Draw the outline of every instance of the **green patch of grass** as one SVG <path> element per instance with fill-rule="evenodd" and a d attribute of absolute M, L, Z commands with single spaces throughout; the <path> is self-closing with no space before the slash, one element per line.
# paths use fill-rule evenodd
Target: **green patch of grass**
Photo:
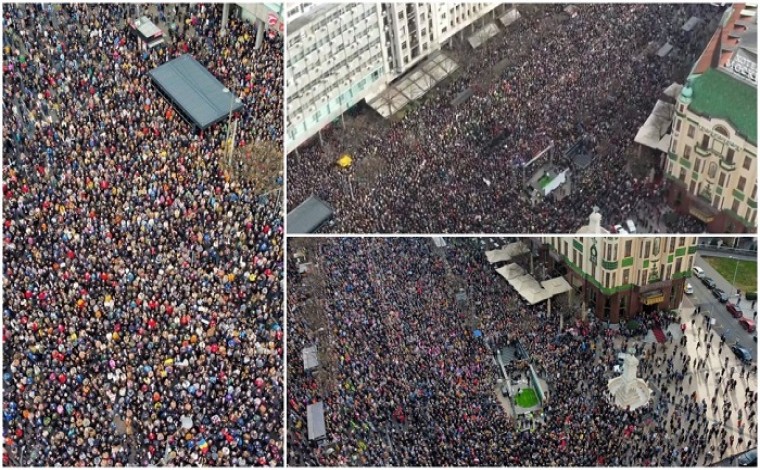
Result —
<path fill-rule="evenodd" d="M 515 403 L 519 406 L 523 408 L 531 408 L 538 405 L 539 401 L 536 393 L 534 389 L 530 388 L 527 388 L 520 391 L 515 397 Z"/>
<path fill-rule="evenodd" d="M 551 176 L 547 175 L 544 175 L 539 179 L 538 183 L 539 187 L 543 189 L 544 188 L 553 180 Z"/>
<path fill-rule="evenodd" d="M 744 293 L 749 291 L 753 292 L 757 291 L 757 261 L 739 260 L 737 269 L 737 260 L 728 258 L 714 257 L 702 257 L 725 279 L 730 283 L 733 282 L 735 272 L 736 274 L 736 281 L 735 286 Z"/>

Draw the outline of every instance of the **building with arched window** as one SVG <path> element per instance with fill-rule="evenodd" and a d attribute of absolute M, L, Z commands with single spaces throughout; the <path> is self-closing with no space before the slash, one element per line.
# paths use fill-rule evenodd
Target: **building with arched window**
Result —
<path fill-rule="evenodd" d="M 696 247 L 696 237 L 648 237 L 612 236 L 602 233 L 594 235 L 586 233 L 570 237 L 543 237 L 543 244 L 548 253 L 547 260 L 550 264 L 550 269 L 563 272 L 584 312 L 589 312 L 601 320 L 616 324 L 647 312 L 667 311 L 679 308 L 683 298 L 685 282 L 691 275 Z"/>
<path fill-rule="evenodd" d="M 757 86 L 756 78 L 757 60 L 757 28 L 756 7 L 739 4 L 727 9 L 719 27 L 693 69 L 676 102 L 673 119 L 672 135 L 665 165 L 665 172 L 669 181 L 668 204 L 679 213 L 690 214 L 705 223 L 709 231 L 717 233 L 755 233 L 757 225 Z"/>

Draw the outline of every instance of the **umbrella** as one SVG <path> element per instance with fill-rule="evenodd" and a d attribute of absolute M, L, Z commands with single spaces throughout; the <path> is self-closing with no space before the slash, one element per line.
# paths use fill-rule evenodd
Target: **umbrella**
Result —
<path fill-rule="evenodd" d="M 350 167 L 352 163 L 352 159 L 350 155 L 346 154 L 345 153 L 342 157 L 337 160 L 337 164 L 342 168 L 346 168 Z"/>

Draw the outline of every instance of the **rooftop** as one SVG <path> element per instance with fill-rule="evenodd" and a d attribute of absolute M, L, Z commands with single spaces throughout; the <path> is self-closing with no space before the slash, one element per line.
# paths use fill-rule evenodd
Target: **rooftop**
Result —
<path fill-rule="evenodd" d="M 711 68 L 693 80 L 692 85 L 693 96 L 689 109 L 700 115 L 715 118 L 723 119 L 731 123 L 738 133 L 753 144 L 757 145 L 757 91 L 755 87 L 733 77 L 724 71 Z"/>

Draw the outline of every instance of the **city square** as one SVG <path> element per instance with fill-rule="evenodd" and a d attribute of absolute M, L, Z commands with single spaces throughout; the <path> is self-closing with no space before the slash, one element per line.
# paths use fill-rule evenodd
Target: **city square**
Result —
<path fill-rule="evenodd" d="M 289 466 L 701 466 L 734 464 L 757 445 L 756 331 L 746 332 L 693 273 L 696 265 L 728 293 L 731 285 L 705 262 L 710 257 L 745 257 L 757 263 L 756 252 L 717 251 L 692 237 L 658 238 L 612 237 L 586 234 L 572 237 L 494 238 L 293 238 L 289 239 L 287 432 Z M 729 296 L 750 318 L 756 315 L 755 300 Z M 738 345 L 750 352 L 744 361 L 732 350 Z M 691 294 L 684 293 L 687 282 L 695 288 Z"/>
<path fill-rule="evenodd" d="M 371 4 L 293 4 L 288 19 L 286 146 L 289 176 L 288 208 L 290 224 L 300 233 L 574 233 L 594 206 L 606 215 L 605 226 L 629 233 L 756 233 L 757 150 L 756 6 L 745 4 L 676 4 L 594 5 L 473 3 Z"/>
<path fill-rule="evenodd" d="M 23 467 L 128 466 L 283 466 L 283 338 L 284 224 L 281 204 L 282 166 L 283 39 L 277 27 L 279 12 L 255 3 L 242 8 L 232 4 L 3 4 L 3 465 Z"/>

